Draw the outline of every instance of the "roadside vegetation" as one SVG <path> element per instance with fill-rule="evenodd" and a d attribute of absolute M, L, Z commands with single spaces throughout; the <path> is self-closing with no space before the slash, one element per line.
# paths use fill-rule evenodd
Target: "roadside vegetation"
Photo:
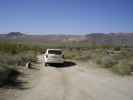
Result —
<path fill-rule="evenodd" d="M 133 71 L 133 48 L 126 47 L 112 46 L 97 46 L 94 48 L 78 49 L 66 50 L 65 53 L 66 56 L 65 57 L 69 59 L 80 60 L 88 62 L 91 61 L 94 63 L 96 63 L 99 67 L 106 68 L 112 71 L 117 74 L 122 75 L 130 75 Z"/>
<path fill-rule="evenodd" d="M 41 49 L 32 46 L 22 45 L 24 44 L 11 43 L 5 42 L 1 42 L 0 45 L 0 85 L 4 84 L 2 83 L 9 80 L 7 80 L 9 77 L 13 77 L 8 75 L 10 75 L 14 72 L 15 73 L 19 73 L 18 70 L 18 66 L 22 66 L 21 67 L 25 66 L 25 64 L 29 61 L 33 61 L 37 60 L 35 59 L 37 52 L 38 51 Z"/>
<path fill-rule="evenodd" d="M 97 64 L 100 67 L 108 69 L 115 73 L 119 74 L 120 75 L 130 75 L 133 71 L 133 48 L 131 48 L 123 46 L 111 46 L 107 45 L 101 46 L 97 46 L 93 44 L 91 45 L 87 43 L 49 43 L 33 44 L 35 45 L 28 43 L 10 42 L 7 42 L 1 41 L 0 44 L 0 85 L 2 81 L 6 79 L 6 77 L 9 77 L 10 73 L 14 71 L 17 71 L 18 66 L 25 66 L 26 63 L 30 61 L 35 61 L 36 57 L 39 53 L 44 53 L 47 48 L 60 48 L 64 49 L 65 56 L 65 60 L 66 59 L 78 60 L 87 62 L 92 61 L 92 62 Z"/>

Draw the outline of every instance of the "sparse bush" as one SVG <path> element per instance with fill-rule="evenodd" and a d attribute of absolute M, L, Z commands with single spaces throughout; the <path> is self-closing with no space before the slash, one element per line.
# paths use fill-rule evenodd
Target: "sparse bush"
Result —
<path fill-rule="evenodd" d="M 36 47 L 29 46 L 12 43 L 1 43 L 0 41 L 0 86 L 1 84 L 4 80 L 7 80 L 5 79 L 10 77 L 8 75 L 14 71 L 14 72 L 16 71 L 17 73 L 17 66 L 19 65 L 23 66 L 29 61 L 35 60 L 33 61 L 35 61 L 36 52 L 40 50 L 40 48 L 37 49 Z"/>
<path fill-rule="evenodd" d="M 118 62 L 119 63 L 113 66 L 112 67 L 112 71 L 121 75 L 130 75 L 131 73 L 131 66 L 132 68 L 131 64 L 127 63 L 129 62 L 125 60 L 122 60 Z"/>
<path fill-rule="evenodd" d="M 121 49 L 121 47 L 119 46 L 117 46 L 115 47 L 114 48 L 115 51 L 120 51 Z"/>
<path fill-rule="evenodd" d="M 81 55 L 79 59 L 80 60 L 84 61 L 89 60 L 92 58 L 91 55 L 87 54 L 85 55 Z"/>
<path fill-rule="evenodd" d="M 17 71 L 16 66 L 14 65 L 10 66 L 12 65 L 5 64 L 1 64 L 0 62 L 0 86 L 4 84 L 4 82 L 11 76 L 8 74 L 12 73 L 13 69 L 15 71 Z"/>
<path fill-rule="evenodd" d="M 102 60 L 98 57 L 97 57 L 93 60 L 96 64 L 101 65 L 102 64 Z"/>
<path fill-rule="evenodd" d="M 31 52 L 23 52 L 15 55 L 7 54 L 0 54 L 0 62 L 1 64 L 14 65 L 25 65 L 26 62 L 31 61 L 34 59 L 35 59 L 35 55 Z"/>
<path fill-rule="evenodd" d="M 101 58 L 97 59 L 97 63 L 101 65 L 102 67 L 106 68 L 110 68 L 118 62 L 114 60 L 113 57 L 109 56 L 104 56 Z"/>
<path fill-rule="evenodd" d="M 23 52 L 17 55 L 18 59 L 21 59 L 19 60 L 18 60 L 17 65 L 25 65 L 27 62 L 32 61 L 34 60 L 35 62 L 35 59 L 36 55 L 32 52 L 28 51 L 30 52 Z"/>
<path fill-rule="evenodd" d="M 75 49 L 69 49 L 64 51 L 66 52 L 64 53 L 65 55 L 65 59 L 69 59 L 78 60 L 87 60 L 91 59 L 91 55 L 87 50 Z"/>
<path fill-rule="evenodd" d="M 79 51 L 73 50 L 71 52 L 68 50 L 66 50 L 65 53 L 65 59 L 79 59 L 80 58 L 80 54 Z"/>

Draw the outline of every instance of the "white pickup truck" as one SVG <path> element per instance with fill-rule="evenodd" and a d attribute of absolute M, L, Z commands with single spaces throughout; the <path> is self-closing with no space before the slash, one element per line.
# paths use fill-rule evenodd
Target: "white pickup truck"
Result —
<path fill-rule="evenodd" d="M 44 59 L 45 65 L 46 66 L 51 63 L 60 63 L 60 64 L 64 63 L 64 54 L 62 49 L 47 49 L 44 55 Z"/>

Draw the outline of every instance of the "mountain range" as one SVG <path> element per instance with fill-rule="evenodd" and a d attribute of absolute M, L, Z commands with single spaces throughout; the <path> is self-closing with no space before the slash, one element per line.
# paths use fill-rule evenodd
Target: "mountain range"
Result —
<path fill-rule="evenodd" d="M 107 33 L 109 34 L 101 33 L 94 33 L 83 35 L 54 35 L 56 34 L 50 35 L 28 35 L 24 33 L 18 32 L 11 32 L 7 34 L 0 34 L 0 40 L 8 40 L 6 39 L 10 40 L 25 41 L 30 41 L 39 42 L 43 43 L 41 42 L 87 42 L 92 44 L 101 45 L 118 45 L 129 46 L 133 46 L 133 33 Z"/>

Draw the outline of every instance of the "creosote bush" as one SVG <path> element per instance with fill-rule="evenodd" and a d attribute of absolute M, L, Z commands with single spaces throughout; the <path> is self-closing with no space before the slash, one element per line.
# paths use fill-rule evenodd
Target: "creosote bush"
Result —
<path fill-rule="evenodd" d="M 101 58 L 101 62 L 100 63 L 102 67 L 106 68 L 110 68 L 118 62 L 114 60 L 113 57 L 109 56 L 104 56 Z"/>
<path fill-rule="evenodd" d="M 40 51 L 40 48 L 38 48 L 34 47 L 21 44 L 11 43 L 6 43 L 8 42 L 1 43 L 0 41 L 0 86 L 1 84 L 8 76 L 9 79 L 8 74 L 12 73 L 11 72 L 11 71 L 15 71 L 15 69 L 17 73 L 17 67 L 20 66 L 25 66 L 25 64 L 29 61 L 35 60 L 33 61 L 35 61 L 36 54 L 37 54 L 36 52 Z"/>
<path fill-rule="evenodd" d="M 112 71 L 121 75 L 130 75 L 132 70 L 130 69 L 132 69 L 132 65 L 129 63 L 127 62 L 129 61 L 124 60 L 122 60 L 118 62 L 119 63 L 113 66 L 112 67 Z"/>

